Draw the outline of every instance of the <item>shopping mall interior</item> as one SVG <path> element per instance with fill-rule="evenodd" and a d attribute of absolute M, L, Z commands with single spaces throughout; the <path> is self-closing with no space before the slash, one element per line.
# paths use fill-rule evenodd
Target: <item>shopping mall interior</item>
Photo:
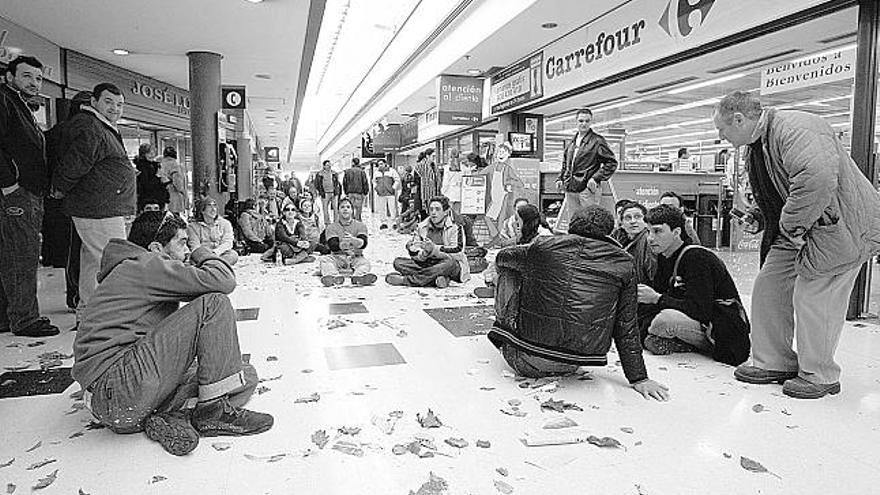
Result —
<path fill-rule="evenodd" d="M 880 224 L 876 161 L 879 142 L 880 4 L 874 0 L 165 0 L 9 0 L 0 6 L 0 311 L 0 394 L 0 489 L 7 493 L 404 494 L 864 494 L 880 487 L 880 278 L 873 274 L 880 252 L 868 225 Z M 680 251 L 655 251 L 654 211 L 673 192 L 693 239 L 729 272 L 751 330 L 751 347 L 733 364 L 717 357 L 719 321 L 691 319 L 710 351 L 675 333 L 676 353 L 649 345 L 655 328 L 644 303 L 632 266 L 644 255 L 659 273 Z M 553 274 L 538 250 L 580 235 L 566 231 L 570 205 L 590 191 L 568 192 L 584 108 L 617 164 L 588 196 L 614 219 L 623 238 L 590 234 L 630 264 L 623 277 L 602 276 L 627 285 L 604 315 L 591 314 L 610 287 L 578 291 L 579 273 L 610 273 L 618 257 L 583 269 L 588 249 L 569 256 Z M 733 92 L 761 102 L 760 118 L 734 113 L 760 127 L 769 114 L 807 117 L 822 134 L 796 127 L 787 141 L 770 132 L 734 145 L 715 109 Z M 797 368 L 781 379 L 744 381 L 742 367 L 759 369 L 770 330 L 758 327 L 778 293 L 786 294 L 795 336 L 778 335 Z M 832 262 L 855 261 L 831 274 L 806 270 L 821 233 L 851 221 L 849 238 L 858 250 L 819 246 Z M 817 339 L 823 366 L 840 372 L 813 400 L 792 396 L 789 381 L 813 382 L 804 357 Z M 122 171 L 96 172 L 106 165 L 85 134 L 63 133 L 85 118 L 111 137 Z M 770 226 L 754 163 L 776 164 L 777 156 L 785 177 L 766 174 L 780 196 L 779 226 Z M 632 200 L 649 212 L 641 255 L 631 251 L 620 201 Z M 793 275 L 775 287 L 761 251 L 768 231 L 776 235 L 771 254 L 790 250 Z M 820 184 L 790 162 L 821 140 L 821 154 L 837 149 L 834 161 L 812 160 L 809 166 L 830 171 Z M 21 315 L 35 269 L 40 332 L 30 335 Z M 39 59 L 42 84 L 31 94 L 20 82 L 21 56 Z M 22 157 L 17 125 L 38 130 L 42 158 Z M 111 123 L 94 91 L 109 82 L 124 110 Z M 14 201 L 25 193 L 34 198 L 35 235 L 20 243 L 24 210 Z M 94 190 L 69 185 L 64 168 L 87 161 Z M 95 225 L 117 220 L 129 241 L 105 239 L 93 250 Z M 28 158 L 47 166 L 45 190 L 32 191 L 26 182 Z M 527 221 L 520 198 L 548 230 L 529 243 L 522 239 Z M 785 224 L 796 208 L 817 212 L 797 235 Z M 841 198 L 859 180 L 871 201 L 848 208 Z M 525 256 L 512 298 L 503 260 Z M 209 378 L 216 355 L 233 352 L 232 374 Z M 806 284 L 848 276 L 849 285 L 822 286 L 806 304 Z M 669 269 L 667 302 L 687 283 Z M 188 293 L 155 282 L 162 277 L 198 285 Z M 606 339 L 587 359 L 576 352 L 596 337 Z M 152 176 L 169 195 L 163 200 L 148 193 Z M 451 272 L 423 272 L 433 255 Z M 217 402 L 227 408 L 213 423 L 203 419 Z M 632 381 L 634 353 L 648 377 Z M 107 364 L 89 376 L 96 347 Z M 621 328 L 629 328 L 638 344 L 626 350 Z M 717 292 L 707 299 L 716 310 L 728 300 Z M 151 306 L 131 318 L 132 299 Z M 829 196 L 807 195 L 804 188 L 827 189 Z M 836 183 L 846 166 L 857 178 Z M 512 305 L 519 313 L 511 326 L 505 318 Z M 125 269 L 136 271 L 119 290 Z M 185 364 L 172 370 L 169 354 Z M 151 228 L 142 244 L 136 233 Z"/>

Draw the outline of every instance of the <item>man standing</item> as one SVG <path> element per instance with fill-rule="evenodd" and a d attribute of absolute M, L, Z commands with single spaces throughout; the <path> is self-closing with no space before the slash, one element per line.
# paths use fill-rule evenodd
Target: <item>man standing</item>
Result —
<path fill-rule="evenodd" d="M 562 233 L 567 233 L 569 220 L 575 211 L 590 204 L 599 204 L 601 193 L 599 186 L 602 180 L 609 180 L 617 167 L 617 161 L 605 138 L 590 129 L 593 116 L 590 108 L 579 109 L 576 115 L 577 133 L 569 144 L 564 149 L 562 169 L 556 183 L 557 190 L 565 190 L 565 197 L 558 218 L 555 230 Z"/>
<path fill-rule="evenodd" d="M 752 364 L 739 366 L 734 374 L 738 380 L 760 384 L 783 382 L 783 393 L 796 398 L 817 398 L 840 392 L 840 368 L 833 360 L 844 323 L 848 299 L 861 265 L 880 250 L 880 197 L 853 161 L 831 127 L 820 117 L 804 112 L 763 108 L 757 97 L 744 92 L 734 92 L 723 98 L 715 108 L 714 123 L 721 137 L 735 146 L 747 146 L 747 171 L 756 201 L 766 221 L 761 246 L 761 268 L 753 288 L 751 313 L 753 330 Z M 792 348 L 792 338 L 796 333 L 797 353 Z"/>
<path fill-rule="evenodd" d="M 370 262 L 362 255 L 368 241 L 368 232 L 366 226 L 361 222 L 353 218 L 353 210 L 351 202 L 347 197 L 339 201 L 337 218 L 335 222 L 327 226 L 325 233 L 326 238 L 331 254 L 322 256 L 319 259 L 322 285 L 329 286 L 342 285 L 344 279 L 339 270 L 352 271 L 351 280 L 354 285 L 372 285 L 378 278 L 370 272 L 371 267 Z"/>
<path fill-rule="evenodd" d="M 387 228 L 389 223 L 396 229 L 396 221 L 398 214 L 396 195 L 397 191 L 400 187 L 400 179 L 397 173 L 393 169 L 389 167 L 384 159 L 377 160 L 378 166 L 374 179 L 375 183 L 374 190 L 377 196 L 377 206 L 381 220 L 380 229 Z"/>
<path fill-rule="evenodd" d="M 325 226 L 330 224 L 330 213 L 331 206 L 334 211 L 334 219 L 338 214 L 338 200 L 341 193 L 341 188 L 336 174 L 332 169 L 330 160 L 324 160 L 322 163 L 322 170 L 317 173 L 314 179 L 314 186 L 317 193 L 321 199 Z"/>
<path fill-rule="evenodd" d="M 574 213 L 569 235 L 539 236 L 531 243 L 501 249 L 496 259 L 499 277 L 495 302 L 496 320 L 487 338 L 502 352 L 505 361 L 520 375 L 533 378 L 572 373 L 580 366 L 603 366 L 607 364 L 607 355 L 613 339 L 626 378 L 632 387 L 644 397 L 664 401 L 669 399 L 667 387 L 648 378 L 639 341 L 636 313 L 636 284 L 632 259 L 609 235 L 614 227 L 613 214 L 598 205 L 591 205 Z"/>
<path fill-rule="evenodd" d="M 80 300 L 77 312 L 78 322 L 97 285 L 96 279 L 103 249 L 112 238 L 126 238 L 124 215 L 134 215 L 136 208 L 136 186 L 135 169 L 129 160 L 116 124 L 123 112 L 124 98 L 119 88 L 111 83 L 100 83 L 93 89 L 91 103 L 69 121 L 72 139 L 59 167 L 53 172 L 53 185 L 56 197 L 63 197 L 65 210 L 71 216 L 82 243 L 80 254 L 80 276 L 79 280 Z"/>
<path fill-rule="evenodd" d="M 0 193 L 0 288 L 0 333 L 11 331 L 18 336 L 41 337 L 59 334 L 59 330 L 44 317 L 40 317 L 37 296 L 37 273 L 40 251 L 40 232 L 44 214 L 43 195 L 48 191 L 49 175 L 45 154 L 44 136 L 27 104 L 27 100 L 38 95 L 42 85 L 42 64 L 34 57 L 20 56 L 9 63 L 6 73 L 6 84 L 0 85 Z"/>
<path fill-rule="evenodd" d="M 369 194 L 370 188 L 369 180 L 360 162 L 359 158 L 355 157 L 352 160 L 352 166 L 344 172 L 343 181 L 343 189 L 346 196 L 350 198 L 353 207 L 354 219 L 358 221 L 362 221 L 362 210 L 365 197 Z"/>
<path fill-rule="evenodd" d="M 390 285 L 405 285 L 417 287 L 435 286 L 439 288 L 446 288 L 451 279 L 464 284 L 470 279 L 469 263 L 464 251 L 465 243 L 463 227 L 455 221 L 448 198 L 441 196 L 432 197 L 428 204 L 429 217 L 418 225 L 406 247 L 411 258 L 397 258 L 392 262 L 396 271 L 387 275 L 386 282 Z"/>
<path fill-rule="evenodd" d="M 183 263 L 189 253 L 186 222 L 170 213 L 145 212 L 133 222 L 129 239 L 112 239 L 104 252 L 99 277 L 101 281 L 88 306 L 74 344 L 75 363 L 71 372 L 84 391 L 83 400 L 97 420 L 116 433 L 131 433 L 143 431 L 172 455 L 184 455 L 195 449 L 201 436 L 258 434 L 273 426 L 273 416 L 241 409 L 256 388 L 258 378 L 253 367 L 242 362 L 233 308 L 227 296 L 236 286 L 235 275 L 226 256 L 217 256 L 204 246 L 194 250 L 189 258 L 192 264 Z"/>

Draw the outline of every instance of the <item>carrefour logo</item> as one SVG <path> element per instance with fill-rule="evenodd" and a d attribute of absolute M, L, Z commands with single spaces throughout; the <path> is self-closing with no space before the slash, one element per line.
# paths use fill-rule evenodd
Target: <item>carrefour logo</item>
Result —
<path fill-rule="evenodd" d="M 683 39 L 690 35 L 693 31 L 704 23 L 708 14 L 716 0 L 669 0 L 662 16 L 659 21 L 661 28 L 670 36 L 676 39 Z"/>

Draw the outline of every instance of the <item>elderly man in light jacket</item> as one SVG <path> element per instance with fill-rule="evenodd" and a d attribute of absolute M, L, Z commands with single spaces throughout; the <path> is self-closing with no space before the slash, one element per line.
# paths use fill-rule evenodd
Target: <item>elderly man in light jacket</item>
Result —
<path fill-rule="evenodd" d="M 796 398 L 817 398 L 840 392 L 840 368 L 833 359 L 844 323 L 848 298 L 861 265 L 880 250 L 880 196 L 860 171 L 828 124 L 818 116 L 804 112 L 763 108 L 757 97 L 743 92 L 735 92 L 723 98 L 715 109 L 714 122 L 721 138 L 736 146 L 746 146 L 747 170 L 756 201 L 766 220 L 761 249 L 761 269 L 752 291 L 752 364 L 738 366 L 734 377 L 744 382 L 760 384 L 783 382 L 783 393 Z M 797 333 L 797 353 L 792 347 L 792 338 Z"/>

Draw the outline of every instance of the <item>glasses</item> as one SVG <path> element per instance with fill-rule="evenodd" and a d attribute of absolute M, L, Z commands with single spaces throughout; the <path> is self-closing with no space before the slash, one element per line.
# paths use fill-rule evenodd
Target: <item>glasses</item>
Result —
<path fill-rule="evenodd" d="M 286 207 L 282 209 L 284 210 L 282 211 L 286 212 L 290 211 L 294 211 L 296 210 L 292 207 Z"/>

